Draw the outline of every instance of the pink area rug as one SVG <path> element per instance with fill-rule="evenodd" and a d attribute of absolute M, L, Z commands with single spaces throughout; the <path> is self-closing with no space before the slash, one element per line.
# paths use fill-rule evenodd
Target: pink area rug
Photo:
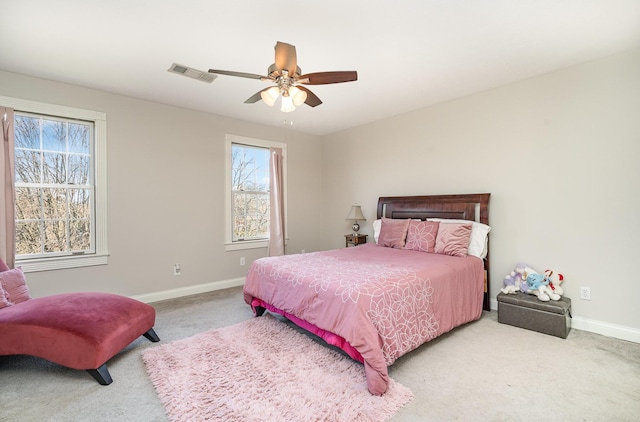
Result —
<path fill-rule="evenodd" d="M 206 332 L 181 340 L 147 349 L 141 353 L 151 379 L 171 421 L 199 421 L 208 420 L 233 421 L 385 421 L 413 398 L 412 391 L 391 379 L 388 391 L 382 396 L 372 396 L 367 389 L 363 365 L 315 341 L 268 314 L 232 326 Z"/>

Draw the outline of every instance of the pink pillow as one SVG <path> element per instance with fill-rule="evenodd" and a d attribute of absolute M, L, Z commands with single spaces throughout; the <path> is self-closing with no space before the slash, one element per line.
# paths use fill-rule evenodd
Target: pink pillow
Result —
<path fill-rule="evenodd" d="M 378 243 L 381 246 L 396 248 L 404 248 L 408 227 L 410 220 L 408 219 L 396 219 L 382 218 L 381 227 Z"/>
<path fill-rule="evenodd" d="M 0 309 L 7 307 L 12 305 L 11 301 L 10 303 L 7 297 L 7 294 L 0 284 Z"/>
<path fill-rule="evenodd" d="M 458 224 L 453 223 L 449 224 L 440 224 L 436 238 L 435 253 L 461 257 L 467 257 L 468 249 L 472 227 L 472 223 L 466 224 Z"/>
<path fill-rule="evenodd" d="M 436 236 L 438 231 L 439 222 L 411 220 L 408 227 L 405 249 L 409 249 L 423 252 L 434 253 L 436 240 Z"/>
<path fill-rule="evenodd" d="M 15 304 L 31 299 L 22 268 L 20 267 L 8 271 L 0 272 L 0 284 L 6 293 L 8 301 Z"/>

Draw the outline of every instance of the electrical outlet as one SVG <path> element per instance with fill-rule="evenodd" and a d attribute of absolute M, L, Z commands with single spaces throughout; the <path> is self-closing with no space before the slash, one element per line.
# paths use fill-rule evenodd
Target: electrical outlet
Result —
<path fill-rule="evenodd" d="M 305 253 L 305 249 L 302 249 L 301 252 L 303 255 Z"/>
<path fill-rule="evenodd" d="M 245 257 L 241 257 L 240 260 L 240 265 L 243 266 L 245 265 L 246 261 L 245 262 Z"/>
<path fill-rule="evenodd" d="M 181 274 L 181 269 L 180 264 L 174 264 L 174 276 L 177 276 Z"/>
<path fill-rule="evenodd" d="M 590 287 L 586 287 L 582 286 L 580 288 L 580 298 L 584 300 L 590 300 L 591 298 L 590 291 Z"/>

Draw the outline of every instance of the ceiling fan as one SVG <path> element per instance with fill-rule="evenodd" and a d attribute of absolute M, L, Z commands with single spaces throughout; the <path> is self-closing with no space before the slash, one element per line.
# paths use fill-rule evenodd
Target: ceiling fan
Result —
<path fill-rule="evenodd" d="M 216 74 L 256 79 L 276 84 L 258 92 L 246 100 L 245 103 L 254 103 L 262 99 L 268 106 L 273 106 L 278 98 L 282 97 L 281 111 L 288 112 L 295 110 L 295 107 L 304 103 L 314 108 L 323 102 L 312 92 L 303 85 L 318 85 L 357 81 L 357 71 L 341 71 L 323 72 L 303 74 L 298 66 L 295 46 L 278 41 L 275 46 L 275 63 L 268 67 L 268 76 L 248 73 L 211 69 L 207 72 Z"/>

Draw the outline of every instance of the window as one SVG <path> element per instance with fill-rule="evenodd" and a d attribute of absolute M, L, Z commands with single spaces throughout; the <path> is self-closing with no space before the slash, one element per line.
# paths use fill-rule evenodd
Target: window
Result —
<path fill-rule="evenodd" d="M 102 113 L 22 100 L 0 97 L 0 103 L 14 108 L 16 233 L 16 264 L 22 266 L 25 271 L 35 271 L 107 264 L 106 231 L 106 165 L 104 160 L 106 149 L 106 116 Z"/>
<path fill-rule="evenodd" d="M 17 112 L 15 116 L 15 185 L 16 231 L 16 256 L 27 258 L 65 255 L 70 254 L 91 253 L 95 251 L 91 228 L 94 204 L 92 166 L 93 123 L 26 114 Z"/>
<path fill-rule="evenodd" d="M 232 241 L 269 239 L 269 220 L 270 216 L 269 199 L 269 148 L 232 143 L 232 155 L 231 159 L 232 165 L 232 211 L 233 215 L 232 224 Z"/>
<path fill-rule="evenodd" d="M 286 146 L 285 144 L 231 135 L 227 135 L 226 142 L 227 165 L 226 170 L 227 209 L 226 216 L 227 230 L 226 249 L 231 250 L 264 247 L 268 244 L 270 228 L 270 195 L 269 191 L 270 181 L 269 167 L 270 147 L 282 148 L 285 156 Z M 286 181 L 286 158 L 284 169 Z"/>

